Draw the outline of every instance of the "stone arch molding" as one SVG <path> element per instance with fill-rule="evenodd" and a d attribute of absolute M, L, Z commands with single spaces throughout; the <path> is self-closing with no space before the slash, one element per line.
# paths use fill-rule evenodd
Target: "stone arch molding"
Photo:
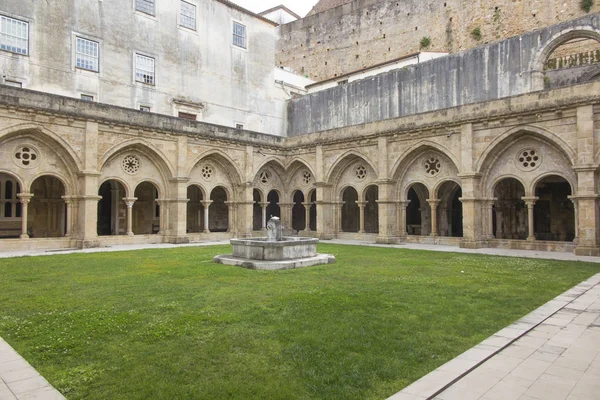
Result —
<path fill-rule="evenodd" d="M 326 175 L 325 181 L 329 183 L 335 184 L 343 173 L 345 169 L 357 159 L 362 159 L 372 170 L 375 174 L 376 178 L 378 175 L 378 170 L 376 165 L 371 161 L 369 157 L 362 153 L 354 150 L 349 150 L 342 154 L 333 162 Z M 342 165 L 346 163 L 349 165 Z M 373 179 L 375 180 L 378 178 Z"/>
<path fill-rule="evenodd" d="M 541 90 L 544 88 L 543 73 L 544 64 L 552 53 L 563 44 L 572 39 L 581 38 L 591 39 L 600 42 L 600 31 L 591 25 L 580 25 L 561 30 L 540 44 L 540 48 L 531 62 L 530 66 L 530 70 L 532 74 L 532 90 Z"/>
<path fill-rule="evenodd" d="M 108 161 L 114 156 L 130 148 L 133 149 L 147 148 L 150 152 L 144 154 L 153 160 L 162 171 L 167 179 L 171 177 L 175 176 L 175 169 L 165 154 L 153 144 L 147 140 L 136 138 L 137 139 L 132 139 L 121 142 L 115 145 L 105 152 L 100 161 L 100 170 L 102 170 Z"/>
<path fill-rule="evenodd" d="M 573 183 L 576 182 L 576 175 L 573 169 L 574 153 L 568 145 L 551 133 L 537 129 L 527 129 L 517 128 L 509 131 L 499 137 L 487 147 L 477 164 L 477 170 L 482 176 L 482 191 L 484 196 L 493 197 L 495 187 L 502 179 L 515 178 L 522 184 L 526 192 L 526 196 L 533 196 L 535 189 L 535 184 L 540 176 L 557 175 L 564 177 L 574 187 Z M 534 150 L 539 157 L 538 165 L 533 168 L 527 169 L 523 168 L 518 157 L 524 151 Z"/>
<path fill-rule="evenodd" d="M 59 135 L 44 127 L 36 124 L 27 123 L 13 126 L 0 130 L 0 147 L 7 146 L 9 156 L 0 160 L 0 167 L 9 174 L 18 177 L 22 190 L 28 190 L 35 179 L 43 175 L 49 175 L 57 177 L 64 184 L 66 193 L 70 195 L 76 193 L 77 181 L 77 173 L 82 170 L 82 163 L 80 158 L 69 144 L 64 141 Z M 20 167 L 13 163 L 13 154 L 14 146 L 27 144 L 42 153 L 37 156 L 41 157 L 38 165 L 30 167 Z"/>
<path fill-rule="evenodd" d="M 233 183 L 239 183 L 243 181 L 243 177 L 245 176 L 239 168 L 236 162 L 228 155 L 224 152 L 220 150 L 216 149 L 211 149 L 197 156 L 188 166 L 186 170 L 186 176 L 191 176 L 194 169 L 200 162 L 207 158 L 213 157 L 220 161 L 221 166 L 225 169 L 230 168 L 232 173 L 228 173 Z"/>
<path fill-rule="evenodd" d="M 410 187 L 416 183 L 421 183 L 428 189 L 430 198 L 436 195 L 438 187 L 444 182 L 453 181 L 460 185 L 460 180 L 458 177 L 460 171 L 458 160 L 450 150 L 439 144 L 429 141 L 421 141 L 412 146 L 399 157 L 394 165 L 391 176 L 397 181 L 396 193 L 402 200 L 407 198 Z M 440 163 L 432 163 L 428 160 L 438 160 Z M 434 173 L 430 174 L 426 173 L 433 168 Z M 430 170 L 426 169 L 429 165 Z"/>
<path fill-rule="evenodd" d="M 105 183 L 110 181 L 114 181 L 117 182 L 122 185 L 125 190 L 125 194 L 121 197 L 133 197 L 133 190 L 130 186 L 129 183 L 124 180 L 123 180 L 121 176 L 105 176 L 100 180 L 98 186 L 98 190 Z"/>

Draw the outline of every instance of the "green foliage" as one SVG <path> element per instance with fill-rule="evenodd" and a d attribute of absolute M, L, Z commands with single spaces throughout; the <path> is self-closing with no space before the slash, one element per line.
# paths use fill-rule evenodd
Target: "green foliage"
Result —
<path fill-rule="evenodd" d="M 285 271 L 254 271 L 211 263 L 213 255 L 232 252 L 230 245 L 106 253 L 0 259 L 0 334 L 70 400 L 75 399 L 347 399 L 386 398 L 599 270 L 597 264 L 323 244 L 318 251 L 337 255 L 337 264 Z"/>
<path fill-rule="evenodd" d="M 482 39 L 482 35 L 481 31 L 479 27 L 475 27 L 471 32 L 471 37 L 477 41 L 479 41 Z"/>
<path fill-rule="evenodd" d="M 420 48 L 423 49 L 428 48 L 431 44 L 431 38 L 427 36 L 424 36 L 420 41 Z"/>
<path fill-rule="evenodd" d="M 581 0 L 580 6 L 582 10 L 583 10 L 587 13 L 589 13 L 594 4 L 594 0 Z"/>

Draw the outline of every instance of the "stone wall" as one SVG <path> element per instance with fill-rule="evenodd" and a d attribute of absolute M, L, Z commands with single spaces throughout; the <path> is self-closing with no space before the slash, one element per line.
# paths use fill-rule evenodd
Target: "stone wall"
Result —
<path fill-rule="evenodd" d="M 318 81 L 330 78 L 413 53 L 421 50 L 420 40 L 428 36 L 432 42 L 426 51 L 445 51 L 454 53 L 583 16 L 585 12 L 580 7 L 580 0 L 501 0 L 493 2 L 482 0 L 446 0 L 442 1 L 396 0 L 356 0 L 342 6 L 281 26 L 276 56 L 278 65 L 290 67 L 296 72 Z M 471 33 L 478 27 L 482 37 L 478 41 Z M 597 4 L 592 7 L 592 12 L 600 10 Z"/>
<path fill-rule="evenodd" d="M 600 37 L 600 14 L 596 13 L 526 34 L 420 64 L 388 72 L 291 100 L 288 106 L 288 136 L 298 135 L 393 118 L 513 96 L 544 88 L 544 63 L 557 45 L 573 38 L 576 32 L 586 31 L 583 35 Z M 577 78 L 570 81 L 577 82 Z"/>

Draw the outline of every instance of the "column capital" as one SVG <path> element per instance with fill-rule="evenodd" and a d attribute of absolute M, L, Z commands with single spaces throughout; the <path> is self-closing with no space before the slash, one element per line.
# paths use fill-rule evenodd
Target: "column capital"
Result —
<path fill-rule="evenodd" d="M 35 196 L 34 195 L 33 193 L 20 193 L 16 195 L 21 201 L 22 204 L 26 204 L 30 202 L 31 198 Z"/>
<path fill-rule="evenodd" d="M 271 203 L 267 202 L 258 202 L 259 205 L 264 208 L 269 207 L 267 206 Z"/>
<path fill-rule="evenodd" d="M 199 202 L 205 207 L 209 207 L 213 202 L 212 200 L 203 200 Z"/>
<path fill-rule="evenodd" d="M 365 207 L 368 203 L 367 201 L 356 201 L 356 204 L 361 208 Z"/>
<path fill-rule="evenodd" d="M 522 200 L 529 206 L 527 207 L 531 206 L 531 207 L 535 205 L 536 201 L 539 200 L 539 197 L 533 196 L 531 197 L 522 197 Z"/>
<path fill-rule="evenodd" d="M 426 199 L 427 203 L 433 206 L 437 206 L 441 201 L 442 200 L 436 199 Z"/>
<path fill-rule="evenodd" d="M 411 202 L 411 200 L 404 200 L 396 202 L 396 205 L 397 209 L 406 208 Z"/>
<path fill-rule="evenodd" d="M 134 197 L 128 198 L 126 196 L 123 200 L 128 208 L 132 208 L 134 204 L 137 199 L 138 198 Z"/>

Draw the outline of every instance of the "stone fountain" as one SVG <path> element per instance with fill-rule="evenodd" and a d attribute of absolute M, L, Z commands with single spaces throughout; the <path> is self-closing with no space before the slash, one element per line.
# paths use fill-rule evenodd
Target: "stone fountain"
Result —
<path fill-rule="evenodd" d="M 283 237 L 281 219 L 272 216 L 267 225 L 267 237 L 244 239 L 230 239 L 233 249 L 233 254 L 216 256 L 212 261 L 223 264 L 239 266 L 250 269 L 263 270 L 278 270 L 289 269 L 334 263 L 336 257 L 326 254 L 317 254 L 316 247 L 319 241 L 317 238 Z"/>

